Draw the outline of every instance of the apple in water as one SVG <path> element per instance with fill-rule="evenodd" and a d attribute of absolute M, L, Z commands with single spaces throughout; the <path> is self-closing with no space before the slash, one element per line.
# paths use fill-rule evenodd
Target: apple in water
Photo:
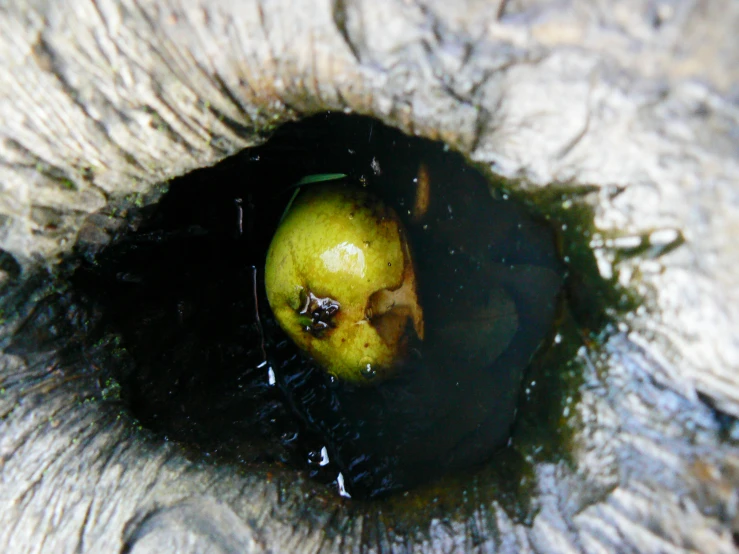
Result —
<path fill-rule="evenodd" d="M 424 334 L 423 312 L 418 300 L 416 275 L 405 230 L 396 212 L 371 193 L 343 181 L 305 186 L 288 208 L 271 242 L 266 258 L 265 281 L 268 301 L 278 323 L 294 342 L 327 371 L 341 381 L 357 384 L 373 384 L 393 375 L 407 354 L 409 338 L 413 332 L 422 341 Z"/>

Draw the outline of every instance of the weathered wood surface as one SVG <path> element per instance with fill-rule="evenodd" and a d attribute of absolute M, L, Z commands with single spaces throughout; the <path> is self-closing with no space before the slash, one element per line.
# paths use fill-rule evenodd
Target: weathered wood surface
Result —
<path fill-rule="evenodd" d="M 559 180 L 599 185 L 602 192 L 594 198 L 600 228 L 615 236 L 652 235 L 656 246 L 682 232 L 687 243 L 663 256 L 621 262 L 622 279 L 649 299 L 590 367 L 572 423 L 578 429 L 575 467 L 540 463 L 536 476 L 540 509 L 531 527 L 514 523 L 492 498 L 474 497 L 478 510 L 467 519 L 433 519 L 419 536 L 397 536 L 380 516 L 354 517 L 340 505 L 324 511 L 302 497 L 303 483 L 286 475 L 275 479 L 189 464 L 179 452 L 131 433 L 111 406 L 84 403 L 87 381 L 76 384 L 55 372 L 53 347 L 25 360 L 7 352 L 0 358 L 0 551 L 7 552 L 111 552 L 133 539 L 134 551 L 319 551 L 683 552 L 734 552 L 732 533 L 739 530 L 737 511 L 739 384 L 739 256 L 735 235 L 739 213 L 739 4 L 733 1 L 531 1 L 275 0 L 188 2 L 36 1 L 0 6 L 0 245 L 7 253 L 1 274 L 6 306 L 3 346 L 37 298 L 19 293 L 25 277 L 71 248 L 86 217 L 105 205 L 256 143 L 279 122 L 320 110 L 346 110 L 373 115 L 405 131 L 442 139 L 505 176 L 523 177 L 536 186 Z M 618 244 L 594 245 L 606 272 Z M 83 231 L 104 241 L 107 235 L 89 226 Z"/>

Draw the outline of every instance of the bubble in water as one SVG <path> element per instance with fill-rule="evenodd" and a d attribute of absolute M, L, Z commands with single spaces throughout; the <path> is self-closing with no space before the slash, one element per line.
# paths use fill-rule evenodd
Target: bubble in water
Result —
<path fill-rule="evenodd" d="M 376 376 L 376 371 L 372 366 L 370 363 L 367 363 L 363 369 L 361 371 L 363 376 L 368 379 L 374 379 Z"/>
<path fill-rule="evenodd" d="M 329 386 L 333 388 L 337 386 L 340 382 L 339 378 L 334 374 L 332 373 L 327 373 L 328 381 Z"/>

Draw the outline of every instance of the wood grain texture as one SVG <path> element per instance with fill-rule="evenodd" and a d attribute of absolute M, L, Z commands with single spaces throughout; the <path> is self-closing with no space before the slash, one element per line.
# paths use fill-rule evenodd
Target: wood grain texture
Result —
<path fill-rule="evenodd" d="M 555 4 L 530 0 L 448 2 L 395 0 L 98 1 L 38 2 L 0 7 L 0 244 L 8 260 L 0 273 L 4 317 L 0 374 L 0 552 L 113 552 L 132 545 L 134 553 L 159 550 L 167 543 L 183 552 L 210 549 L 288 552 L 735 552 L 732 534 L 739 531 L 737 488 L 739 465 L 739 250 L 736 246 L 739 169 L 739 4 L 732 1 L 564 0 Z M 568 423 L 576 429 L 575 464 L 540 463 L 535 470 L 538 512 L 530 526 L 514 522 L 497 501 L 471 487 L 471 512 L 438 515 L 416 534 L 397 533 L 382 514 L 358 512 L 347 505 L 311 496 L 311 484 L 289 473 L 245 475 L 230 468 L 192 464 L 179 451 L 135 430 L 115 402 L 86 402 L 104 388 L 81 360 L 77 371 L 58 371 L 56 355 L 65 340 L 64 313 L 44 328 L 39 301 L 54 290 L 54 277 L 38 278 L 40 267 L 50 271 L 83 231 L 102 245 L 123 219 L 98 220 L 90 215 L 140 193 L 147 203 L 172 178 L 262 141 L 279 123 L 324 110 L 344 110 L 374 116 L 409 133 L 440 139 L 504 176 L 523 179 L 532 187 L 563 180 L 599 186 L 587 200 L 595 207 L 603 240 L 593 244 L 604 273 L 616 266 L 623 281 L 647 299 L 600 352 L 581 351 L 588 370 Z M 33 357 L 13 354 L 13 337 L 28 318 L 46 330 Z M 618 238 L 639 236 L 652 242 L 645 255 L 624 259 Z M 658 257 L 678 232 L 686 244 Z M 190 540 L 184 535 L 182 520 L 198 522 Z"/>

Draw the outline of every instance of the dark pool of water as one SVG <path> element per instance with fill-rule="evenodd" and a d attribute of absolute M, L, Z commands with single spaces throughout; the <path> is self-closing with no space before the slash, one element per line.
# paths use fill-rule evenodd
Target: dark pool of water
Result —
<path fill-rule="evenodd" d="M 127 235 L 76 271 L 74 282 L 80 293 L 103 314 L 105 329 L 117 333 L 135 363 L 135 371 L 118 376 L 133 414 L 150 429 L 208 452 L 249 465 L 278 463 L 304 469 L 320 481 L 333 482 L 341 472 L 347 491 L 354 497 L 371 497 L 415 486 L 451 471 L 483 464 L 508 439 L 518 406 L 521 379 L 533 355 L 553 330 L 564 274 L 551 228 L 500 191 L 491 193 L 485 178 L 440 144 L 407 137 L 370 119 L 329 114 L 282 128 L 268 145 L 247 151 L 215 167 L 195 172 L 176 181 L 139 229 Z M 354 387 L 333 381 L 289 341 L 270 315 L 261 279 L 266 249 L 292 191 L 291 186 L 306 174 L 346 173 L 351 181 L 370 189 L 396 208 L 406 225 L 414 253 L 426 323 L 426 338 L 396 377 L 373 387 Z M 424 165 L 430 188 L 428 211 L 420 219 L 414 211 L 420 166 Z"/>

